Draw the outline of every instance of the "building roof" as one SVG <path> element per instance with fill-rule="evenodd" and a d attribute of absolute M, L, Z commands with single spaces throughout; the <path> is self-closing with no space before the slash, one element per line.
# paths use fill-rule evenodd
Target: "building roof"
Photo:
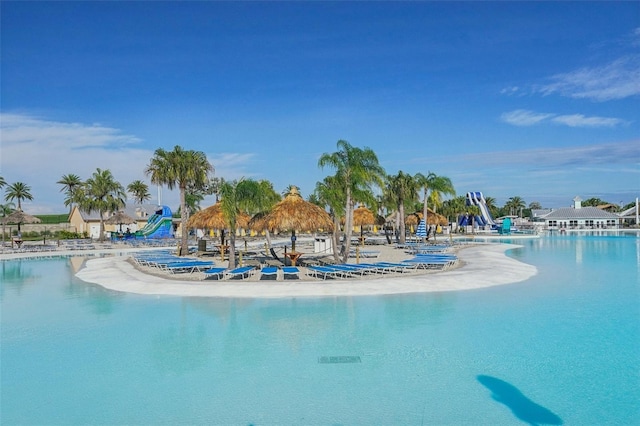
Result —
<path fill-rule="evenodd" d="M 635 217 L 636 213 L 636 206 L 634 206 L 632 207 L 619 213 L 619 216 L 622 217 L 627 217 L 627 216 L 631 217 Z"/>
<path fill-rule="evenodd" d="M 552 212 L 554 210 L 550 209 L 532 209 L 531 212 L 533 217 L 543 217 Z"/>
<path fill-rule="evenodd" d="M 619 219 L 619 215 L 605 211 L 596 207 L 588 207 L 574 208 L 570 207 L 568 208 L 562 208 L 554 210 L 543 216 L 545 220 L 572 219 L 570 220 L 583 219 Z"/>
<path fill-rule="evenodd" d="M 129 216 L 137 220 L 144 221 L 162 207 L 155 204 L 145 204 L 141 205 L 129 205 L 124 208 L 119 209 Z M 77 210 L 82 218 L 85 222 L 96 221 L 100 220 L 99 212 L 95 211 L 88 213 L 80 209 L 76 206 L 74 206 L 73 211 Z M 109 214 L 104 218 L 106 219 L 111 215 Z"/>

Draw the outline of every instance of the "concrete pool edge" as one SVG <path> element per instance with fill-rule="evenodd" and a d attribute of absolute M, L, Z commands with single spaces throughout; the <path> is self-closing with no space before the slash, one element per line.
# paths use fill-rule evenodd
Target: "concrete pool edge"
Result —
<path fill-rule="evenodd" d="M 279 281 L 201 281 L 168 279 L 142 272 L 129 263 L 126 256 L 119 256 L 89 259 L 76 275 L 81 280 L 99 285 L 110 290 L 145 295 L 156 295 L 233 298 L 279 298 L 357 296 L 381 295 L 470 290 L 521 282 L 537 274 L 537 268 L 506 256 L 506 251 L 522 246 L 502 243 L 500 244 L 478 244 L 462 248 L 457 255 L 464 264 L 459 268 L 435 273 L 415 274 L 407 276 L 396 275 L 370 279 L 341 279 L 326 281 L 299 281 L 295 280 Z"/>

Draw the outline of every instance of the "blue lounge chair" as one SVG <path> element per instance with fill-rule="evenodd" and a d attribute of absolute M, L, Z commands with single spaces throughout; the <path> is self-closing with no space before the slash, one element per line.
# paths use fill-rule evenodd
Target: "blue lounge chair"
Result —
<path fill-rule="evenodd" d="M 325 280 L 328 278 L 345 277 L 345 272 L 332 266 L 308 266 L 308 275 Z"/>
<path fill-rule="evenodd" d="M 225 274 L 225 278 L 228 279 L 233 279 L 237 278 L 242 279 L 249 277 L 255 269 L 253 266 L 242 266 L 244 267 L 239 267 L 232 270 L 227 270 Z"/>
<path fill-rule="evenodd" d="M 214 277 L 219 280 L 220 279 L 222 279 L 224 275 L 227 270 L 227 268 L 219 267 L 215 268 L 211 268 L 203 271 L 204 275 L 204 279 Z"/>
<path fill-rule="evenodd" d="M 299 272 L 300 272 L 298 268 L 293 266 L 288 266 L 290 267 L 283 267 L 282 270 L 284 279 L 288 279 L 286 278 L 289 277 L 292 279 L 298 279 L 299 277 Z"/>
<path fill-rule="evenodd" d="M 261 278 L 274 277 L 277 281 L 278 272 L 278 268 L 274 266 L 267 266 L 263 268 L 262 268 L 260 272 L 261 272 Z"/>

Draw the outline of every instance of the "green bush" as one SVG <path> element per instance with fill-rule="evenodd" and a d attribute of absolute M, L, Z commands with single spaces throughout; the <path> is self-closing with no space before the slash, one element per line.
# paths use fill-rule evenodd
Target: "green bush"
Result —
<path fill-rule="evenodd" d="M 63 240 L 68 239 L 78 239 L 87 238 L 87 234 L 86 232 L 82 234 L 76 232 L 72 232 L 64 230 L 60 230 L 55 233 L 54 236 L 57 239 Z"/>

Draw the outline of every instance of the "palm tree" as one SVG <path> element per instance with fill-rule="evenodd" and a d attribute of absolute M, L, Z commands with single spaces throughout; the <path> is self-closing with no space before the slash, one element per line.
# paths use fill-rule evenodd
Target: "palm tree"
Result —
<path fill-rule="evenodd" d="M 215 198 L 216 204 L 219 200 L 220 188 L 223 183 L 225 182 L 224 178 L 221 178 L 215 177 L 210 180 L 208 187 L 209 186 L 209 193 L 215 195 Z"/>
<path fill-rule="evenodd" d="M 185 198 L 185 202 L 187 210 L 186 215 L 187 221 L 191 214 L 201 210 L 200 204 L 208 193 L 208 189 L 205 188 L 201 189 L 196 188 L 191 185 L 190 184 L 186 191 Z"/>
<path fill-rule="evenodd" d="M 151 195 L 149 191 L 149 186 L 141 180 L 136 180 L 132 182 L 127 186 L 127 190 L 133 197 L 135 202 L 140 205 L 151 198 Z"/>
<path fill-rule="evenodd" d="M 510 215 L 512 215 L 520 213 L 520 211 L 526 207 L 526 203 L 525 202 L 522 198 L 518 196 L 516 196 L 509 198 L 509 200 L 505 204 L 505 208 L 509 208 Z"/>
<path fill-rule="evenodd" d="M 186 255 L 188 251 L 186 220 L 188 213 L 186 202 L 186 196 L 187 188 L 204 188 L 209 181 L 209 173 L 213 172 L 214 168 L 207 160 L 206 156 L 203 152 L 191 150 L 187 151 L 176 145 L 172 151 L 167 151 L 161 148 L 156 149 L 153 157 L 145 170 L 145 174 L 151 177 L 151 182 L 160 185 L 166 185 L 171 190 L 177 187 L 180 192 L 181 238 L 179 255 Z"/>
<path fill-rule="evenodd" d="M 265 180 L 261 183 L 251 179 L 241 179 L 238 181 L 225 181 L 220 185 L 221 207 L 225 221 L 229 229 L 229 268 L 235 268 L 235 248 L 237 225 L 237 219 L 241 212 L 254 211 L 265 207 L 265 197 L 261 193 L 265 186 Z"/>
<path fill-rule="evenodd" d="M 15 207 L 16 206 L 12 203 L 8 203 L 4 204 L 0 204 L 0 214 L 2 218 L 6 217 L 14 211 Z M 4 245 L 5 233 L 5 224 L 3 221 L 2 228 L 2 241 Z"/>
<path fill-rule="evenodd" d="M 100 223 L 100 235 L 99 240 L 104 242 L 104 235 L 105 231 L 104 222 L 104 215 L 108 212 L 116 211 L 124 207 L 126 203 L 126 193 L 124 187 L 117 181 L 109 170 L 103 170 L 97 167 L 91 178 L 87 179 L 83 187 L 83 195 L 79 202 L 80 208 L 89 213 L 96 211 L 99 215 Z"/>
<path fill-rule="evenodd" d="M 74 174 L 67 174 L 62 176 L 60 180 L 55 183 L 62 185 L 60 192 L 65 192 L 66 197 L 64 201 L 64 205 L 69 207 L 69 213 L 70 215 L 74 204 L 77 200 L 77 190 L 81 187 L 83 183 L 81 179 L 78 175 Z"/>
<path fill-rule="evenodd" d="M 450 221 L 453 217 L 453 222 L 457 222 L 458 217 L 465 212 L 466 208 L 466 196 L 459 196 L 443 202 L 442 210 L 442 214 L 446 216 Z"/>
<path fill-rule="evenodd" d="M 417 194 L 420 184 L 414 177 L 401 171 L 400 171 L 395 175 L 391 175 L 387 177 L 386 193 L 390 198 L 394 200 L 395 207 L 397 210 L 397 221 L 399 236 L 399 242 L 403 245 L 406 241 L 405 214 L 405 204 L 408 202 L 415 202 L 417 199 Z"/>
<path fill-rule="evenodd" d="M 489 211 L 495 219 L 496 216 L 497 218 L 497 214 L 499 210 L 497 206 L 496 207 L 496 202 L 495 198 L 491 197 L 485 197 L 485 203 Z"/>
<path fill-rule="evenodd" d="M 20 182 L 15 183 L 7 186 L 5 193 L 5 201 L 12 201 L 17 200 L 17 209 L 22 211 L 21 202 L 23 200 L 33 200 L 33 196 L 30 192 L 31 190 L 30 186 L 29 186 L 24 183 Z"/>
<path fill-rule="evenodd" d="M 532 210 L 537 210 L 542 209 L 542 206 L 540 202 L 536 201 L 531 201 L 533 202 L 529 203 L 529 209 Z"/>
<path fill-rule="evenodd" d="M 371 192 L 372 185 L 383 186 L 385 171 L 379 163 L 377 156 L 374 151 L 367 147 L 363 148 L 354 147 L 345 140 L 338 140 L 337 145 L 338 151 L 330 154 L 326 153 L 322 154 L 318 162 L 319 167 L 323 168 L 327 166 L 332 167 L 337 170 L 335 176 L 344 188 L 345 218 L 345 224 L 341 252 L 343 262 L 348 261 L 351 241 L 353 214 L 355 200 L 366 198 L 365 193 Z"/>
<path fill-rule="evenodd" d="M 5 185 L 6 187 L 6 179 L 5 181 L 4 177 L 0 176 L 0 189 L 4 187 Z"/>
<path fill-rule="evenodd" d="M 419 173 L 418 173 L 415 178 L 419 185 L 419 186 L 423 188 L 423 218 L 427 224 L 428 205 L 430 200 L 433 207 L 433 211 L 436 212 L 438 206 L 442 204 L 442 195 L 448 195 L 455 196 L 455 190 L 451 181 L 448 177 L 439 176 L 432 172 L 430 172 L 425 176 Z"/>
<path fill-rule="evenodd" d="M 344 216 L 344 188 L 340 183 L 336 176 L 328 176 L 321 182 L 317 182 L 313 196 L 317 201 L 317 205 L 324 208 L 328 207 L 330 215 L 333 221 L 332 243 L 334 259 L 339 263 L 339 254 L 337 248 L 338 237 L 340 232 L 340 218 Z"/>

